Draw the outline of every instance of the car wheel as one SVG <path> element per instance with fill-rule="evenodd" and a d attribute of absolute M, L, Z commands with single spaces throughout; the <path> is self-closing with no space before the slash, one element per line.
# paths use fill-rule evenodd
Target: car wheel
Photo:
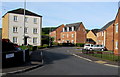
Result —
<path fill-rule="evenodd" d="M 92 51 L 92 48 L 88 49 L 91 51 Z"/>
<path fill-rule="evenodd" d="M 101 51 L 104 51 L 104 49 L 101 49 Z"/>

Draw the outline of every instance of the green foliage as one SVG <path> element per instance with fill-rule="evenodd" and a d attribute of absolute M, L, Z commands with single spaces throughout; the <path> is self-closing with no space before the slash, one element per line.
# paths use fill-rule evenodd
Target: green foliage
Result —
<path fill-rule="evenodd" d="M 49 34 L 49 32 L 54 31 L 52 30 L 56 29 L 56 27 L 45 27 L 47 28 L 42 28 L 42 33 L 45 34 Z"/>
<path fill-rule="evenodd" d="M 52 45 L 58 45 L 58 43 L 57 42 L 53 42 Z"/>
<path fill-rule="evenodd" d="M 86 43 L 76 43 L 76 46 L 80 47 L 84 47 L 84 44 Z"/>
<path fill-rule="evenodd" d="M 23 50 L 30 49 L 28 50 L 33 51 L 33 46 L 31 45 L 27 45 L 29 46 L 21 46 L 19 47 Z"/>

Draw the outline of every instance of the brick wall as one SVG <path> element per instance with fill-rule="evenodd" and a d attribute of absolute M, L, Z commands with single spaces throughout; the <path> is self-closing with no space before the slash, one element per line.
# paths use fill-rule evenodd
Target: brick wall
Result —
<path fill-rule="evenodd" d="M 76 43 L 76 40 L 75 40 L 76 39 L 76 32 L 75 31 L 71 31 L 71 32 L 61 32 L 61 43 L 65 42 L 64 43 L 67 43 L 67 41 L 69 40 L 69 43 L 73 43 L 73 41 L 74 41 L 74 43 Z M 72 41 L 72 40 L 74 40 Z M 73 36 L 72 36 L 73 35 Z"/>
<path fill-rule="evenodd" d="M 87 38 L 86 34 L 86 30 L 83 24 L 80 24 L 80 26 L 76 33 L 76 43 L 86 43 L 86 36 Z"/>
<path fill-rule="evenodd" d="M 106 30 L 106 36 L 105 41 L 106 39 L 105 45 L 107 49 L 108 50 L 109 50 L 113 51 L 114 47 L 113 49 L 114 42 L 113 44 L 113 24 L 109 26 Z"/>
<path fill-rule="evenodd" d="M 101 31 L 97 33 L 97 44 L 102 45 L 103 45 L 104 41 L 104 34 L 102 32 L 104 31 Z"/>
<path fill-rule="evenodd" d="M 116 47 L 116 42 L 118 42 L 118 32 L 116 32 L 116 25 L 118 22 L 118 14 L 117 14 L 114 25 L 114 54 L 118 54 L 118 49 Z"/>

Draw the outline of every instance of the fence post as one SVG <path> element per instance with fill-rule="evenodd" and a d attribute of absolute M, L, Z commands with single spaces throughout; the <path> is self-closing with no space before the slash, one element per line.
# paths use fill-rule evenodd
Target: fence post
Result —
<path fill-rule="evenodd" d="M 25 63 L 25 50 L 23 50 L 23 60 Z"/>

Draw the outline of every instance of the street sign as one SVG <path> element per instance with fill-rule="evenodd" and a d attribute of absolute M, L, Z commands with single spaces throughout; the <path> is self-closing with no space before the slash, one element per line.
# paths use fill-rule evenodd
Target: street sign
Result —
<path fill-rule="evenodd" d="M 14 57 L 14 53 L 10 53 L 12 54 L 6 54 L 6 59 L 9 58 L 10 58 Z"/>

